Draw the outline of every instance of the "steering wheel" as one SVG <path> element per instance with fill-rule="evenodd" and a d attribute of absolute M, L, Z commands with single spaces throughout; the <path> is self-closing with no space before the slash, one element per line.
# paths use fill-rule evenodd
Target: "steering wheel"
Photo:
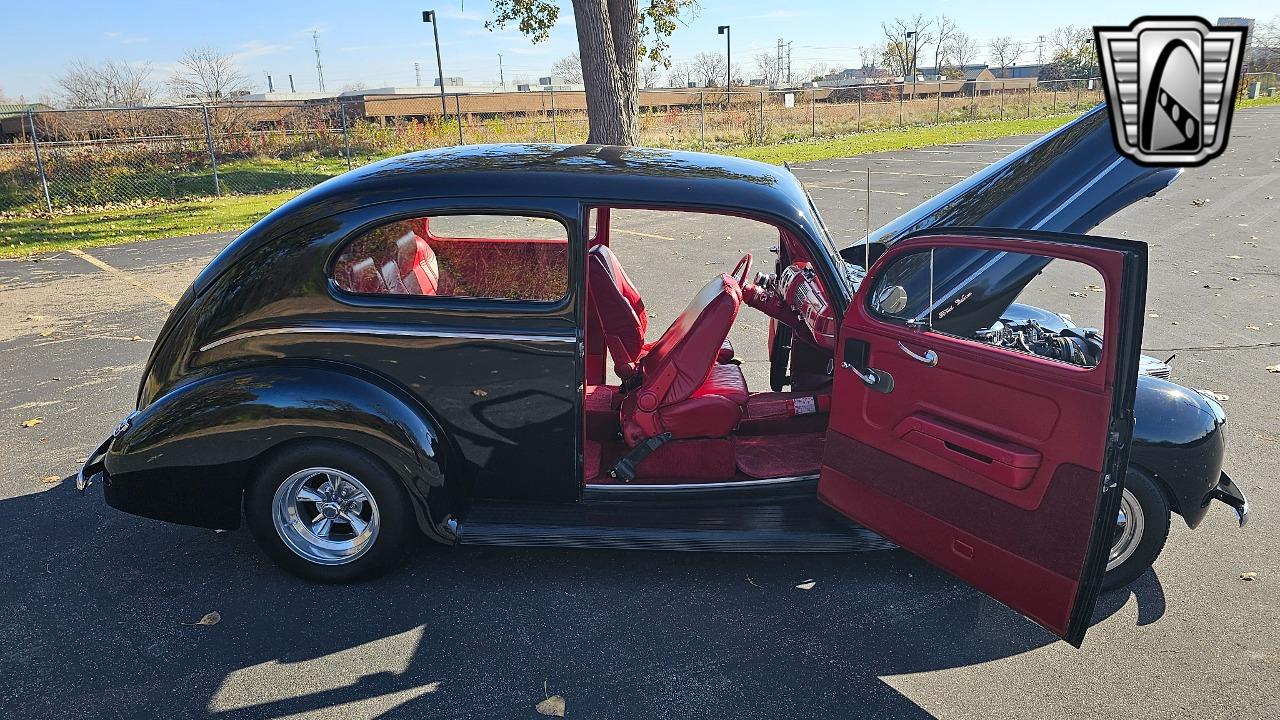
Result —
<path fill-rule="evenodd" d="M 745 286 L 751 269 L 753 257 L 751 253 L 745 253 L 734 267 L 730 275 L 735 278 L 740 286 Z"/>

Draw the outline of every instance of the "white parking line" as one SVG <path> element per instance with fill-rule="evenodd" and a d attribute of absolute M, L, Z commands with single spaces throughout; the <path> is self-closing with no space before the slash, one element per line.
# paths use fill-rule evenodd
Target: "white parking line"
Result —
<path fill-rule="evenodd" d="M 114 267 L 103 261 L 81 250 L 72 248 L 67 252 L 78 257 L 106 272 L 141 290 L 171 307 L 176 305 L 177 299 L 159 291 L 135 279 L 127 272 Z"/>
<path fill-rule="evenodd" d="M 849 186 L 842 186 L 809 185 L 805 186 L 810 189 L 826 189 L 843 191 L 857 193 L 864 193 L 868 191 L 865 187 Z M 869 192 L 881 194 L 888 194 L 900 196 L 907 196 L 909 193 L 903 192 L 872 189 Z"/>

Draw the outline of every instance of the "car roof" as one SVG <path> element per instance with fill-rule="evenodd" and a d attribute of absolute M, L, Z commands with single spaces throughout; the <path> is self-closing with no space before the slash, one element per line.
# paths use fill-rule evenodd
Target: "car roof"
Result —
<path fill-rule="evenodd" d="M 706 153 L 639 147 L 548 144 L 493 144 L 450 147 L 404 154 L 361 167 L 325 181 L 281 206 L 240 235 L 197 277 L 195 291 L 200 294 L 225 267 L 288 231 L 335 214 L 388 202 L 422 199 L 479 199 L 490 197 L 562 198 L 623 206 L 662 206 L 730 212 L 788 220 L 807 232 L 816 231 L 817 221 L 801 184 L 788 169 L 751 160 Z"/>
<path fill-rule="evenodd" d="M 755 208 L 758 202 L 766 202 L 766 210 L 784 210 L 804 201 L 798 182 L 787 169 L 747 159 L 704 153 L 653 148 L 598 145 L 496 144 L 442 148 L 400 155 L 343 174 L 307 193 L 315 203 L 354 192 L 366 197 L 388 193 L 398 199 L 413 197 L 547 196 L 642 203 L 688 203 L 695 200 L 710 204 Z"/>

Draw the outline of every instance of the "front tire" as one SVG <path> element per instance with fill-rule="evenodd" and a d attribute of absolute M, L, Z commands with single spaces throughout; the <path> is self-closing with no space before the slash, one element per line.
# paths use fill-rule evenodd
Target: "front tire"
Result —
<path fill-rule="evenodd" d="M 309 580 L 328 583 L 341 583 L 370 578 L 391 570 L 402 558 L 410 540 L 413 520 L 408 498 L 398 479 L 383 464 L 357 448 L 337 443 L 313 442 L 286 448 L 271 457 L 245 493 L 244 508 L 248 526 L 262 550 L 288 572 Z"/>
<path fill-rule="evenodd" d="M 1126 474 L 1120 508 L 1112 537 L 1112 544 L 1102 584 L 1103 590 L 1112 590 L 1126 586 L 1149 569 L 1164 548 L 1170 526 L 1170 505 L 1167 497 L 1157 482 L 1143 470 L 1130 466 Z"/>

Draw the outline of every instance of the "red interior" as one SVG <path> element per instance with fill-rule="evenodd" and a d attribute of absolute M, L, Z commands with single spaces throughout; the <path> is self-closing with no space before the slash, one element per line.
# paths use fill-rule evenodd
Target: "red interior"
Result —
<path fill-rule="evenodd" d="M 530 300 L 558 300 L 566 295 L 568 284 L 568 239 L 438 237 L 430 233 L 428 218 L 423 217 L 389 224 L 367 232 L 346 245 L 334 265 L 333 278 L 339 288 L 353 293 L 433 295 L 449 297 L 508 298 Z"/>
<path fill-rule="evenodd" d="M 726 274 L 713 278 L 693 297 L 688 306 L 656 341 L 646 341 L 648 320 L 642 295 L 609 247 L 609 209 L 592 209 L 589 222 L 590 246 L 587 253 L 586 385 L 584 391 L 586 443 L 583 457 L 587 483 L 611 483 L 608 470 L 643 440 L 668 432 L 673 437 L 640 463 L 633 483 L 666 484 L 725 482 L 816 474 L 829 407 L 829 393 L 750 393 L 740 368 L 730 362 L 734 355 L 726 337 L 741 307 L 743 292 L 738 280 Z M 615 373 L 627 387 L 604 385 L 606 355 L 613 359 Z"/>

